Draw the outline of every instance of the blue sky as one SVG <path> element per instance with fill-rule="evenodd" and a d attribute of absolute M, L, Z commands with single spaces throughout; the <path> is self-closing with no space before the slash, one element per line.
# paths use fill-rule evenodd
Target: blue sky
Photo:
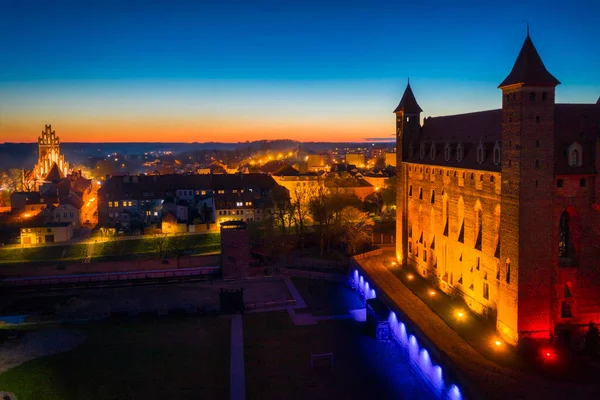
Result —
<path fill-rule="evenodd" d="M 529 21 L 532 38 L 548 69 L 563 83 L 557 90 L 558 102 L 595 102 L 600 94 L 600 1 L 593 0 L 568 3 L 555 1 L 460 2 L 434 1 L 413 2 L 335 1 L 214 1 L 166 2 L 74 1 L 41 2 L 4 0 L 0 22 L 0 120 L 0 140 L 34 141 L 45 123 L 52 123 L 64 140 L 81 140 L 81 131 L 88 132 L 87 140 L 101 140 L 99 125 L 105 125 L 104 135 L 126 141 L 140 140 L 141 132 L 151 132 L 154 139 L 190 141 L 283 138 L 312 140 L 328 136 L 336 139 L 359 140 L 365 137 L 391 137 L 394 128 L 392 112 L 401 96 L 408 76 L 426 117 L 500 107 L 500 93 L 495 87 L 508 74 L 525 37 L 525 21 Z"/>

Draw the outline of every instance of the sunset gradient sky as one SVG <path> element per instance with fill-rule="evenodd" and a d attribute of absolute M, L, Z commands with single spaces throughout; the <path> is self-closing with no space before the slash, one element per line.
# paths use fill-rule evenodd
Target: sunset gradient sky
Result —
<path fill-rule="evenodd" d="M 408 77 L 426 117 L 500 107 L 499 82 L 508 74 L 525 37 L 525 20 L 530 22 L 531 36 L 549 71 L 564 83 L 557 90 L 557 102 L 595 102 L 600 94 L 600 4 L 599 0 L 565 1 L 419 1 L 403 5 L 401 1 L 293 1 L 278 0 L 228 1 L 127 1 L 55 1 L 4 0 L 0 15 L 0 142 L 34 142 L 46 123 L 51 124 L 63 141 L 93 142 L 100 141 L 234 142 L 250 140 L 287 138 L 308 141 L 361 141 L 367 138 L 393 138 L 394 120 L 391 113 L 399 101 Z"/>

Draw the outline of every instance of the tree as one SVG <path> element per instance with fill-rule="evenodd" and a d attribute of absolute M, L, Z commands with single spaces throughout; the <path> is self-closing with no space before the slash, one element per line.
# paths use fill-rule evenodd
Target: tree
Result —
<path fill-rule="evenodd" d="M 289 233 L 289 231 L 291 220 L 291 212 L 290 193 L 285 187 L 278 185 L 272 189 L 273 208 L 271 208 L 269 212 L 275 225 L 279 226 L 283 235 Z"/>
<path fill-rule="evenodd" d="M 158 258 L 162 258 L 169 244 L 169 238 L 167 234 L 163 233 L 155 234 L 150 238 L 150 246 L 153 250 L 153 251 L 158 253 Z"/>
<path fill-rule="evenodd" d="M 167 246 L 170 251 L 174 253 L 177 261 L 177 266 L 179 266 L 179 258 L 184 250 L 186 249 L 187 245 L 187 236 L 182 233 L 176 233 L 169 237 L 168 236 Z M 159 251 L 160 253 L 160 248 Z"/>
<path fill-rule="evenodd" d="M 345 240 L 348 245 L 351 254 L 356 254 L 359 249 L 364 245 L 371 242 L 373 230 L 374 222 L 369 216 L 367 212 L 364 212 L 353 206 L 347 206 L 342 209 L 340 213 L 342 228 Z"/>

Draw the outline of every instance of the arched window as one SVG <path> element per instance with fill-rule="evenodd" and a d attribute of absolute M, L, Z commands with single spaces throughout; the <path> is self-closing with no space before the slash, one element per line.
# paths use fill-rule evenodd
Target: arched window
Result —
<path fill-rule="evenodd" d="M 477 149 L 477 163 L 481 164 L 484 160 L 484 147 L 482 143 L 480 143 Z"/>
<path fill-rule="evenodd" d="M 445 161 L 450 161 L 451 155 L 451 146 L 450 144 L 446 144 L 445 147 L 444 152 L 445 150 Z"/>
<path fill-rule="evenodd" d="M 448 236 L 448 232 L 449 228 L 448 223 L 449 223 L 448 208 L 448 195 L 444 193 L 442 201 L 443 205 L 442 210 L 442 215 L 444 226 L 443 234 L 444 236 Z"/>
<path fill-rule="evenodd" d="M 579 216 L 573 207 L 570 207 L 561 214 L 559 222 L 559 236 L 558 247 L 559 265 L 575 265 L 577 262 L 577 255 L 579 243 Z"/>
<path fill-rule="evenodd" d="M 495 244 L 494 257 L 500 259 L 500 229 L 501 213 L 501 209 L 500 204 L 497 204 L 494 211 L 494 236 Z"/>
<path fill-rule="evenodd" d="M 559 228 L 559 257 L 562 258 L 566 257 L 568 254 L 568 250 L 570 238 L 569 217 L 568 213 L 565 210 L 560 217 Z"/>
<path fill-rule="evenodd" d="M 567 151 L 568 159 L 569 166 L 574 167 L 581 166 L 582 164 L 582 147 L 579 143 L 575 142 L 569 146 Z"/>
<path fill-rule="evenodd" d="M 495 165 L 499 165 L 501 161 L 501 150 L 500 145 L 497 141 L 496 143 L 493 150 L 493 161 Z"/>
<path fill-rule="evenodd" d="M 481 204 L 479 200 L 477 200 L 475 208 L 475 230 L 474 228 L 475 236 L 475 249 L 481 251 L 482 245 L 482 228 L 483 212 Z"/>
<path fill-rule="evenodd" d="M 409 144 L 408 153 L 408 157 L 411 158 L 412 158 L 414 151 L 414 147 L 412 142 L 410 143 Z"/>
<path fill-rule="evenodd" d="M 462 143 L 459 143 L 457 147 L 457 161 L 460 162 L 461 162 L 463 158 L 464 152 L 463 148 Z"/>
<path fill-rule="evenodd" d="M 423 142 L 420 147 L 420 157 L 422 160 L 425 156 L 425 145 Z"/>
<path fill-rule="evenodd" d="M 459 242 L 464 243 L 464 211 L 465 213 L 464 206 L 465 208 L 463 197 L 461 196 L 458 201 L 458 228 L 459 226 L 458 240 Z"/>
<path fill-rule="evenodd" d="M 435 143 L 432 143 L 430 149 L 430 156 L 431 160 L 434 160 L 436 156 L 436 147 Z"/>
<path fill-rule="evenodd" d="M 580 157 L 578 149 L 573 149 L 571 153 L 571 164 L 572 166 L 576 166 L 579 165 L 579 159 Z"/>

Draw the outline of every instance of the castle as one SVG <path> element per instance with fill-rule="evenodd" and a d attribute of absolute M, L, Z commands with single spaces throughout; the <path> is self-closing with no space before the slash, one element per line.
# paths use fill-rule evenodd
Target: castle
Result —
<path fill-rule="evenodd" d="M 499 86 L 502 93 L 502 108 L 498 109 L 424 119 L 421 126 L 421 109 L 409 83 L 396 110 L 397 154 L 397 259 L 448 293 L 459 293 L 471 309 L 495 321 L 498 334 L 512 344 L 527 338 L 546 339 L 555 335 L 568 343 L 574 330 L 580 329 L 591 321 L 600 322 L 600 130 L 600 100 L 594 104 L 555 104 L 555 89 L 560 83 L 545 67 L 528 33 L 512 70 Z"/>
<path fill-rule="evenodd" d="M 29 191 L 38 191 L 44 182 L 57 182 L 68 175 L 69 171 L 69 163 L 65 161 L 64 156 L 60 154 L 60 138 L 56 136 L 55 131 L 52 131 L 51 125 L 46 125 L 44 130 L 38 140 L 38 161 L 33 170 L 24 175 L 23 183 L 25 188 Z"/>

